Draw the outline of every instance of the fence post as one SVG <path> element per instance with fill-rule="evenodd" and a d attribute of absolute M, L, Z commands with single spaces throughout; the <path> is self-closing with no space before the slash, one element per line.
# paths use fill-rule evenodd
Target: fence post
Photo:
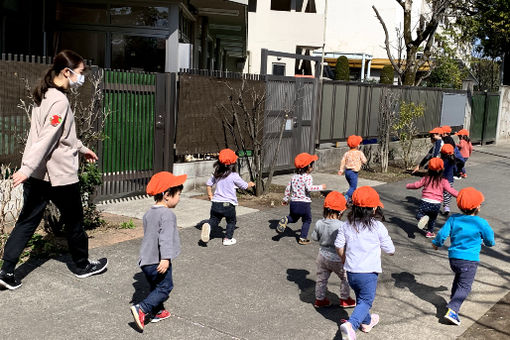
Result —
<path fill-rule="evenodd" d="M 487 123 L 488 109 L 488 92 L 486 89 L 484 92 L 485 99 L 484 102 L 484 110 L 482 123 L 481 138 L 481 145 L 484 145 L 485 143 L 485 132 Z"/>
<path fill-rule="evenodd" d="M 166 74 L 157 72 L 156 77 L 155 111 L 154 112 L 155 116 L 154 123 L 154 155 L 153 162 L 154 172 L 166 170 L 164 163 L 165 136 L 166 108 L 165 104 L 166 84 Z"/>

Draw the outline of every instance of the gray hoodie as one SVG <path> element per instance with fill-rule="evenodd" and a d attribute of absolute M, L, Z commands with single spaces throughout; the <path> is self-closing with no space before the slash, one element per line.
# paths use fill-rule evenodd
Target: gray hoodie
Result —
<path fill-rule="evenodd" d="M 334 243 L 336 239 L 338 233 L 338 229 L 344 225 L 344 222 L 337 219 L 328 219 L 324 218 L 318 221 L 317 221 L 313 232 L 311 236 L 313 240 L 318 241 L 320 245 L 320 250 L 330 253 L 337 254 L 336 249 Z"/>
<path fill-rule="evenodd" d="M 78 153 L 86 153 L 88 150 L 77 137 L 73 113 L 66 95 L 57 89 L 50 87 L 40 105 L 33 108 L 31 118 L 31 125 L 29 134 L 22 160 L 22 165 L 19 171 L 25 175 L 50 182 L 52 186 L 60 186 L 72 184 L 78 182 L 78 176 L 79 160 Z"/>

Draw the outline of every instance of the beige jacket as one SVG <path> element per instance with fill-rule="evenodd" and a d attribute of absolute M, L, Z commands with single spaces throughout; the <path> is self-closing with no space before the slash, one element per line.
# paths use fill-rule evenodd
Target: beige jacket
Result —
<path fill-rule="evenodd" d="M 77 137 L 74 118 L 67 96 L 56 88 L 49 88 L 40 105 L 32 110 L 30 131 L 22 160 L 22 165 L 19 171 L 26 176 L 48 181 L 54 186 L 60 186 L 72 184 L 78 182 L 79 153 L 85 153 L 89 151 Z"/>

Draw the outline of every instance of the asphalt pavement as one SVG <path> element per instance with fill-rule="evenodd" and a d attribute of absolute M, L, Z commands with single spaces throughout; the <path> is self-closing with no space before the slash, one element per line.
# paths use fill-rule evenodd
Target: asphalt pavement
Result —
<path fill-rule="evenodd" d="M 219 237 L 213 238 L 206 247 L 199 245 L 199 225 L 181 229 L 182 254 L 173 262 L 174 288 L 166 305 L 174 316 L 156 324 L 147 325 L 143 335 L 135 330 L 129 306 L 143 299 L 148 292 L 148 286 L 137 264 L 140 239 L 91 250 L 91 258 L 107 256 L 109 261 L 108 270 L 104 274 L 85 279 L 77 279 L 69 269 L 70 256 L 66 255 L 45 261 L 31 261 L 18 267 L 17 272 L 24 284 L 16 291 L 0 291 L 0 328 L 3 339 L 157 339 L 342 339 L 339 330 L 340 319 L 347 318 L 352 310 L 335 306 L 318 310 L 313 307 L 318 243 L 304 246 L 297 244 L 296 239 L 300 224 L 293 224 L 284 235 L 278 235 L 274 229 L 279 218 L 287 213 L 287 207 L 278 206 L 264 210 L 239 215 L 235 237 L 239 243 L 229 247 L 223 246 Z M 483 192 L 486 198 L 480 216 L 487 219 L 496 233 L 496 247 L 482 249 L 480 266 L 471 293 L 460 310 L 461 326 L 445 324 L 441 317 L 445 313 L 453 276 L 449 266 L 446 248 L 434 252 L 429 240 L 416 227 L 414 216 L 420 196 L 420 190 L 406 190 L 404 185 L 412 180 L 376 186 L 385 206 L 386 225 L 396 247 L 395 257 L 383 256 L 383 267 L 372 312 L 380 314 L 381 321 L 368 335 L 357 331 L 358 339 L 453 339 L 459 336 L 510 290 L 510 255 L 508 194 L 510 183 L 510 145 L 481 147 L 468 161 L 468 178 L 455 182 L 456 189 L 472 185 Z M 328 286 L 330 301 L 337 302 L 339 294 L 339 278 L 332 277 Z M 316 199 L 312 204 L 314 222 L 321 217 L 322 199 Z M 186 207 L 191 215 L 199 213 L 195 204 Z M 500 330 L 501 339 L 510 338 L 510 330 Z M 438 223 L 444 223 L 444 217 L 440 217 Z"/>

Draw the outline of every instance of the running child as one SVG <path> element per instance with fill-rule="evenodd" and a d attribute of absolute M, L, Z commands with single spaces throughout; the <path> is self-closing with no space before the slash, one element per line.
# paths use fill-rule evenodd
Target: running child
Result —
<path fill-rule="evenodd" d="M 311 207 L 311 198 L 310 193 L 314 191 L 326 190 L 326 185 L 313 185 L 313 180 L 311 173 L 313 170 L 314 162 L 319 159 L 317 155 L 311 155 L 307 153 L 301 153 L 295 157 L 294 164 L 295 162 L 296 172 L 291 179 L 285 190 L 283 201 L 284 205 L 289 204 L 290 211 L 289 215 L 282 218 L 277 227 L 277 232 L 284 233 L 288 223 L 295 223 L 301 218 L 303 223 L 298 243 L 302 245 L 306 245 L 310 243 L 308 236 L 309 228 L 312 220 Z"/>
<path fill-rule="evenodd" d="M 381 250 L 391 255 L 395 253 L 395 248 L 386 228 L 376 217 L 382 214 L 383 205 L 380 200 L 378 193 L 372 188 L 368 186 L 364 186 L 355 190 L 352 197 L 353 205 L 348 215 L 348 221 L 339 229 L 335 244 L 339 257 L 345 258 L 344 267 L 347 273 L 349 285 L 356 295 L 356 306 L 348 320 L 340 326 L 343 339 L 351 340 L 356 339 L 355 331 L 359 328 L 367 334 L 379 321 L 379 315 L 369 313 L 376 294 L 378 275 L 382 272 L 381 263 Z"/>
<path fill-rule="evenodd" d="M 326 197 L 324 203 L 324 210 L 323 214 L 324 218 L 316 222 L 315 228 L 312 234 L 311 238 L 320 243 L 320 247 L 317 259 L 317 279 L 315 289 L 315 293 L 316 299 L 314 305 L 316 307 L 323 307 L 330 306 L 331 302 L 326 297 L 328 279 L 333 271 L 340 279 L 340 306 L 346 308 L 356 306 L 356 301 L 350 297 L 350 289 L 347 280 L 346 274 L 343 268 L 343 260 L 338 255 L 334 243 L 338 233 L 338 229 L 343 226 L 344 222 L 339 221 L 346 209 L 346 201 L 344 196 L 340 193 L 336 191 L 332 191 Z"/>
<path fill-rule="evenodd" d="M 211 230 L 215 230 L 218 226 L 223 217 L 226 219 L 226 232 L 223 241 L 223 246 L 228 246 L 236 244 L 236 240 L 233 236 L 236 225 L 236 207 L 238 204 L 236 193 L 236 188 L 246 189 L 255 186 L 253 182 L 246 183 L 236 171 L 236 163 L 238 158 L 234 151 L 230 149 L 224 149 L 220 151 L 218 160 L 214 165 L 214 172 L 206 184 L 208 197 L 212 202 L 209 222 L 203 224 L 201 234 L 201 241 L 207 243 L 210 239 Z M 214 193 L 212 191 L 212 186 L 216 186 Z"/>
<path fill-rule="evenodd" d="M 428 166 L 428 173 L 419 181 L 405 185 L 407 189 L 418 189 L 423 187 L 421 200 L 416 215 L 419 229 L 426 229 L 426 238 L 435 238 L 434 227 L 437 216 L 440 210 L 443 199 L 443 192 L 446 191 L 457 198 L 458 192 L 451 187 L 447 179 L 443 178 L 444 163 L 442 159 L 437 157 L 430 160 Z"/>
<path fill-rule="evenodd" d="M 138 304 L 131 306 L 131 310 L 136 325 L 141 332 L 145 326 L 148 322 L 158 322 L 171 316 L 163 305 L 173 288 L 172 267 L 172 262 L 181 252 L 180 241 L 175 214 L 172 210 L 178 203 L 187 175 L 176 176 L 169 172 L 163 171 L 154 175 L 149 182 L 146 189 L 147 195 L 154 196 L 155 204 L 145 214 L 143 218 L 144 235 L 141 246 L 139 264 L 150 286 L 150 294 Z"/>
<path fill-rule="evenodd" d="M 491 247 L 495 245 L 494 233 L 490 226 L 486 220 L 478 216 L 484 197 L 482 193 L 471 187 L 460 189 L 457 199 L 457 205 L 463 214 L 455 214 L 448 218 L 446 222 L 432 242 L 433 248 L 436 250 L 444 245 L 445 240 L 450 236 L 450 244 L 448 251 L 450 266 L 455 275 L 452 286 L 450 301 L 447 305 L 448 310 L 444 317 L 452 323 L 456 325 L 460 325 L 460 320 L 458 314 L 461 306 L 471 290 L 471 287 L 475 277 L 477 268 L 480 260 L 479 257 L 482 241 L 485 246 Z"/>
<path fill-rule="evenodd" d="M 437 127 L 429 131 L 430 140 L 433 145 L 425 156 L 417 166 L 413 169 L 412 173 L 417 172 L 421 167 L 425 167 L 429 160 L 435 157 L 440 157 L 440 150 L 444 143 L 442 139 L 443 131 L 441 127 Z"/>
<path fill-rule="evenodd" d="M 444 163 L 444 167 L 443 176 L 449 183 L 452 188 L 454 183 L 454 174 L 456 166 L 456 159 L 454 155 L 454 148 L 449 144 L 444 144 L 441 149 L 441 158 Z M 449 204 L 451 200 L 451 194 L 446 189 L 443 193 L 443 214 L 447 216 L 450 212 Z"/>
<path fill-rule="evenodd" d="M 362 141 L 362 137 L 354 135 L 350 135 L 347 140 L 347 145 L 351 148 L 343 156 L 341 160 L 340 167 L 338 173 L 341 177 L 345 172 L 345 177 L 349 185 L 349 188 L 345 195 L 346 200 L 350 201 L 354 191 L 357 187 L 358 179 L 358 173 L 361 169 L 362 165 L 367 163 L 367 160 L 364 154 L 359 148 Z"/>
<path fill-rule="evenodd" d="M 465 168 L 465 164 L 469 158 L 473 150 L 473 147 L 470 140 L 469 136 L 469 132 L 465 129 L 461 129 L 461 130 L 456 133 L 456 134 L 459 138 L 459 144 L 457 144 L 458 150 L 459 148 L 460 153 L 464 159 L 464 166 L 461 171 L 460 174 L 462 178 L 466 178 L 467 174 Z"/>

